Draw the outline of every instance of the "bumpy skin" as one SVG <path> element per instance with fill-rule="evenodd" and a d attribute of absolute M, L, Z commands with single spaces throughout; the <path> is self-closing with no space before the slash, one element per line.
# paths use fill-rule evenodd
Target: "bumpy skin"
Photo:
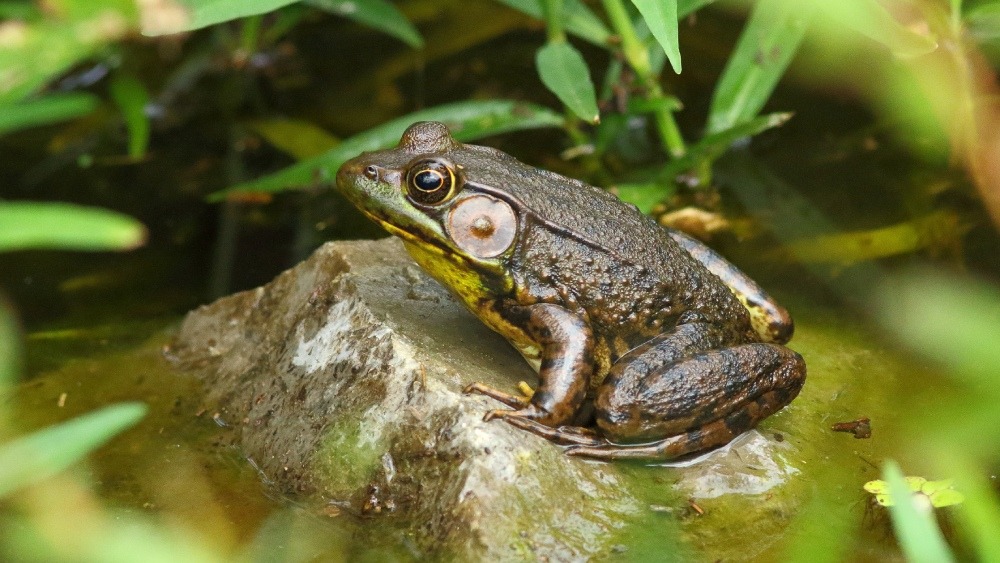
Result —
<path fill-rule="evenodd" d="M 453 290 L 473 313 L 511 342 L 539 371 L 539 387 L 529 401 L 474 383 L 467 390 L 489 395 L 514 408 L 487 413 L 569 447 L 568 453 L 598 458 L 670 458 L 724 444 L 793 400 L 805 380 L 803 358 L 782 345 L 792 333 L 791 318 L 748 277 L 705 246 L 684 235 L 667 230 L 607 192 L 572 179 L 526 165 L 497 150 L 455 142 L 443 123 L 423 122 L 410 126 L 395 149 L 366 153 L 346 163 L 338 173 L 338 188 L 362 211 L 402 239 L 415 259 L 434 277 Z M 422 191 L 442 177 L 450 191 Z M 419 176 L 428 166 L 444 173 Z M 477 205 L 497 211 L 480 217 Z"/>

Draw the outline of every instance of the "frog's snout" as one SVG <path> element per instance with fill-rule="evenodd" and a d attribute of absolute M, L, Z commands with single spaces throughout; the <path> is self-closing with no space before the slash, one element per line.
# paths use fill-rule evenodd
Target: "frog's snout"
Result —
<path fill-rule="evenodd" d="M 346 192 L 350 190 L 361 173 L 364 166 L 357 159 L 353 159 L 341 165 L 336 174 L 336 186 L 339 191 Z"/>

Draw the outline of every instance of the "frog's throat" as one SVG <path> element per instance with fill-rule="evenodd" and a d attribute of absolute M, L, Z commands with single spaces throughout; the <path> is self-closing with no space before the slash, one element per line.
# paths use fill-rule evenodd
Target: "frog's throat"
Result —
<path fill-rule="evenodd" d="M 411 242 L 404 238 L 404 246 L 417 263 L 434 278 L 452 291 L 468 310 L 490 328 L 505 338 L 515 346 L 537 371 L 540 347 L 523 330 L 513 324 L 501 314 L 499 307 L 504 295 L 508 295 L 512 292 L 513 282 L 510 276 L 499 276 L 499 283 L 489 281 L 481 274 L 467 264 L 461 256 L 444 251 L 438 246 L 427 244 L 423 241 Z"/>
<path fill-rule="evenodd" d="M 449 247 L 436 241 L 430 236 L 423 236 L 402 228 L 372 213 L 365 211 L 366 215 L 380 225 L 389 233 L 402 239 L 408 251 L 421 266 L 433 276 L 447 286 L 451 287 L 450 278 L 455 277 L 451 270 L 467 272 L 482 280 L 485 287 L 483 276 L 488 274 L 492 278 L 506 278 L 498 261 L 494 260 L 473 260 Z M 513 285 L 504 281 L 501 288 L 494 288 L 495 290 L 510 291 Z M 417 258 L 417 252 L 427 255 L 423 261 Z M 444 278 L 438 276 L 439 271 Z M 496 286 L 495 282 L 490 287 Z"/>

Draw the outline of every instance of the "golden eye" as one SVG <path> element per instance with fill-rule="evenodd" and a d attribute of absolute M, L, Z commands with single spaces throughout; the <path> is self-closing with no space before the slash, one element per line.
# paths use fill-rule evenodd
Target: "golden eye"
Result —
<path fill-rule="evenodd" d="M 410 166 L 407 176 L 408 196 L 416 203 L 427 205 L 434 205 L 444 201 L 454 194 L 457 182 L 453 168 L 449 163 L 436 159 L 421 159 Z"/>

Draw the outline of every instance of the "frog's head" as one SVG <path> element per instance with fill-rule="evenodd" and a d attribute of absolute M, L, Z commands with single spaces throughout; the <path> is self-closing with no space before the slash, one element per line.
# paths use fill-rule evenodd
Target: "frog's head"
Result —
<path fill-rule="evenodd" d="M 432 255 L 445 259 L 452 266 L 497 272 L 502 270 L 501 261 L 514 245 L 518 229 L 518 214 L 510 203 L 467 182 L 463 159 L 468 161 L 470 154 L 466 147 L 452 138 L 446 125 L 438 122 L 418 122 L 407 128 L 396 148 L 381 151 L 367 152 L 345 163 L 337 173 L 337 188 L 360 210 L 393 234 L 403 239 L 411 253 L 437 278 L 447 277 L 440 270 L 446 266 L 430 264 Z"/>

